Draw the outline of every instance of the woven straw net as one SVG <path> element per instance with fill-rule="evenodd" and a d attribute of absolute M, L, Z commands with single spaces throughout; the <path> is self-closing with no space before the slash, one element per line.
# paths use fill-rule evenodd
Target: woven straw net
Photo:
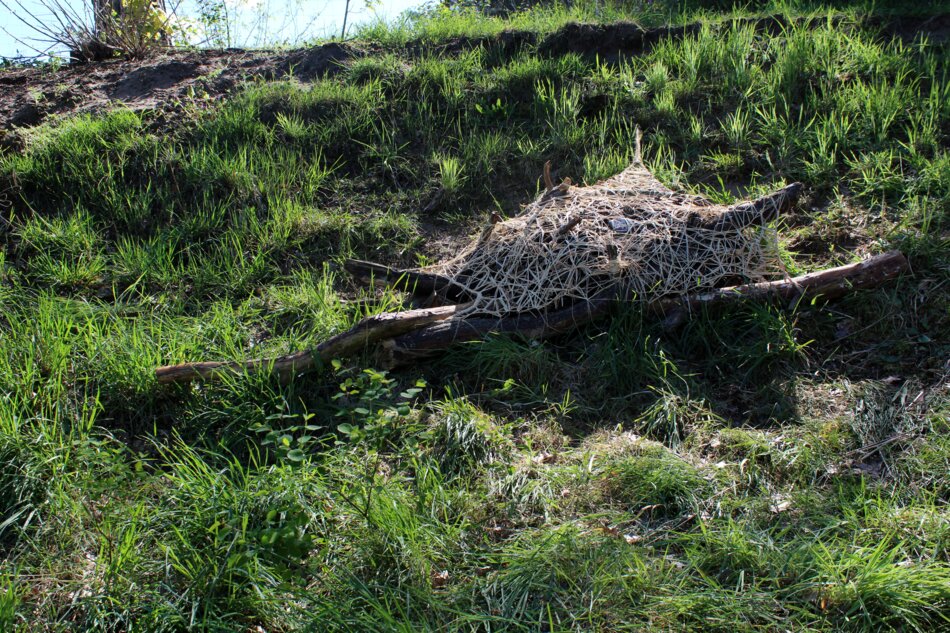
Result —
<path fill-rule="evenodd" d="M 502 316 L 556 309 L 614 291 L 639 302 L 716 287 L 725 283 L 760 279 L 776 265 L 762 227 L 718 230 L 696 226 L 731 209 L 716 205 L 701 197 L 674 192 L 663 185 L 638 161 L 619 174 L 589 187 L 571 187 L 568 181 L 550 189 L 526 207 L 519 216 L 491 225 L 466 249 L 450 261 L 423 269 L 450 278 L 472 301 L 464 313 Z"/>

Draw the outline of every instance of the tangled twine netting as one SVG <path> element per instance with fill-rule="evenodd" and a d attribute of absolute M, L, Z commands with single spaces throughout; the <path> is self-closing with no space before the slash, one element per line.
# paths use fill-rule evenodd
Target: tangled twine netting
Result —
<path fill-rule="evenodd" d="M 759 279 L 779 265 L 766 243 L 770 241 L 763 228 L 711 228 L 708 220 L 720 216 L 730 208 L 715 205 L 702 197 L 673 192 L 661 184 L 638 160 L 618 175 L 588 187 L 571 187 L 569 181 L 549 189 L 516 217 L 490 226 L 465 250 L 450 261 L 423 269 L 450 278 L 472 302 L 463 313 L 503 316 L 521 313 L 548 311 L 615 292 L 640 302 L 712 288 L 729 281 L 733 283 Z"/>

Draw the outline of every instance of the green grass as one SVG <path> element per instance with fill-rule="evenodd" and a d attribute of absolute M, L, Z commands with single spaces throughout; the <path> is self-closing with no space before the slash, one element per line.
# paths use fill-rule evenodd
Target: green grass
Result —
<path fill-rule="evenodd" d="M 545 9 L 494 19 L 441 11 L 359 32 L 376 47 L 333 77 L 310 83 L 257 81 L 211 109 L 180 112 L 173 124 L 155 113 L 125 111 L 69 117 L 25 132 L 22 149 L 0 148 L 0 625 L 2 630 L 625 630 L 938 630 L 950 624 L 950 453 L 947 392 L 950 174 L 950 73 L 946 40 L 900 40 L 890 34 L 897 3 L 767 2 L 729 10 L 727 2 L 656 3 L 631 10 L 612 5 Z M 618 172 L 632 159 L 639 126 L 645 159 L 664 183 L 727 203 L 797 180 L 806 183 L 805 201 L 776 227 L 786 268 L 797 274 L 899 247 L 912 258 L 913 276 L 827 305 L 751 306 L 697 317 L 670 333 L 634 307 L 620 307 L 605 321 L 544 344 L 500 337 L 461 346 L 429 365 L 391 374 L 371 370 L 371 356 L 321 368 L 286 383 L 261 374 L 175 388 L 155 384 L 154 367 L 189 360 L 245 359 L 306 349 L 374 312 L 397 309 L 404 297 L 358 288 L 336 271 L 351 256 L 410 265 L 453 256 L 495 211 L 510 217 L 540 191 L 542 166 L 551 159 L 556 177 L 592 183 Z M 573 20 L 611 24 L 621 18 L 646 26 L 703 22 L 701 30 L 619 59 L 544 52 L 543 39 Z M 531 31 L 537 38 L 511 50 L 495 39 L 505 28 Z M 744 18 L 776 13 L 790 18 L 771 36 Z"/>

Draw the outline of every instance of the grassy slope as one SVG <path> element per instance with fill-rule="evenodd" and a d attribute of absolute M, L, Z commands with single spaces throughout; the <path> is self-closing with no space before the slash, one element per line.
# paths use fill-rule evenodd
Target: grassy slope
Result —
<path fill-rule="evenodd" d="M 380 47 L 336 77 L 313 85 L 257 83 L 218 108 L 196 108 L 183 122 L 123 111 L 93 118 L 75 117 L 31 132 L 25 151 L 0 150 L 0 306 L 0 629 L 37 622 L 51 629 L 379 630 L 433 628 L 555 630 L 933 629 L 945 623 L 950 605 L 950 447 L 946 395 L 950 97 L 947 42 L 903 42 L 886 37 L 859 12 L 792 26 L 775 38 L 710 14 L 704 31 L 619 61 L 506 49 L 499 44 L 439 47 L 460 35 L 492 35 L 507 24 L 451 16 L 364 33 Z M 759 192 L 796 179 L 808 183 L 808 200 L 779 229 L 790 270 L 810 270 L 897 246 L 913 257 L 914 276 L 829 306 L 753 307 L 697 319 L 674 334 L 663 333 L 631 308 L 575 336 L 539 346 L 499 338 L 460 349 L 432 366 L 393 376 L 335 366 L 285 385 L 260 376 L 186 388 L 157 388 L 149 373 L 155 365 L 188 359 L 244 358 L 306 347 L 362 316 L 329 263 L 352 254 L 408 263 L 446 254 L 448 237 L 475 233 L 494 208 L 510 215 L 535 194 L 542 163 L 551 158 L 562 175 L 590 182 L 616 172 L 630 160 L 635 126 L 645 130 L 645 156 L 666 182 L 731 202 L 736 191 Z M 514 24 L 547 33 L 572 15 L 532 14 Z M 404 43 L 417 38 L 433 48 L 408 56 Z M 441 188 L 446 193 L 429 214 L 419 213 Z M 383 296 L 375 311 L 400 300 Z M 639 15 L 646 24 L 671 17 Z"/>

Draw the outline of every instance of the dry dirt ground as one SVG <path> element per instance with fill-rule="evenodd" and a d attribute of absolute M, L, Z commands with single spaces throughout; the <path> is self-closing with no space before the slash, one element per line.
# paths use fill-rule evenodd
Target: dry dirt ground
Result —
<path fill-rule="evenodd" d="M 328 43 L 319 46 L 293 50 L 168 50 L 152 58 L 40 67 L 25 67 L 0 70 L 0 144 L 17 145 L 17 135 L 9 133 L 14 129 L 37 125 L 53 115 L 99 111 L 120 105 L 138 109 L 173 110 L 186 103 L 209 103 L 223 98 L 243 82 L 256 79 L 271 80 L 292 76 L 305 83 L 339 70 L 346 61 L 369 53 L 374 46 L 348 43 Z M 453 38 L 436 43 L 416 41 L 406 44 L 405 53 L 411 57 L 426 52 L 446 54 L 490 43 L 511 51 L 526 45 L 537 45 L 541 54 L 554 55 L 576 52 L 605 59 L 639 53 L 666 37 L 683 37 L 699 30 L 700 24 L 644 29 L 633 23 L 602 25 L 571 23 L 540 39 L 537 33 L 529 31 L 506 31 L 494 36 Z M 883 36 L 896 36 L 908 41 L 924 36 L 932 42 L 950 41 L 950 12 L 926 18 L 868 18 L 867 22 L 878 23 Z M 754 24 L 758 31 L 777 36 L 787 24 L 781 16 L 739 19 Z M 826 19 L 815 18 L 816 25 Z"/>
<path fill-rule="evenodd" d="M 5 130 L 36 125 L 52 115 L 99 111 L 122 104 L 135 109 L 168 109 L 196 99 L 216 100 L 229 93 L 242 82 L 257 79 L 277 79 L 293 76 L 302 81 L 309 81 L 337 70 L 344 61 L 360 54 L 358 49 L 350 45 L 331 43 L 316 47 L 289 51 L 245 50 L 170 50 L 152 58 L 141 60 L 120 60 L 50 67 L 27 67 L 0 71 L 0 128 Z"/>

